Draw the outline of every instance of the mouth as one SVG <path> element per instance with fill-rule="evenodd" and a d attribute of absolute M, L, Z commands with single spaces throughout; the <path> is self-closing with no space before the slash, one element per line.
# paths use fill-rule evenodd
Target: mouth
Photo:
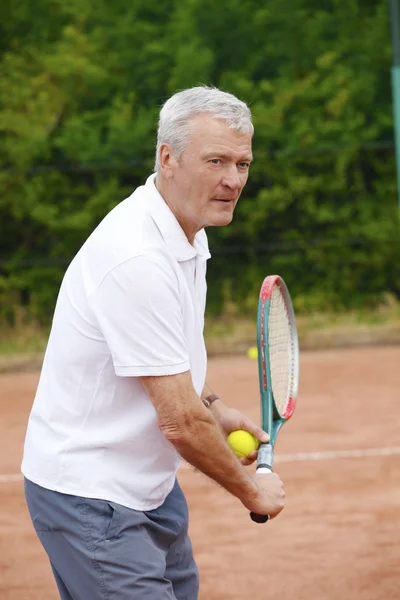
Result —
<path fill-rule="evenodd" d="M 232 198 L 215 198 L 212 200 L 225 203 L 231 203 L 236 201 L 236 197 Z"/>

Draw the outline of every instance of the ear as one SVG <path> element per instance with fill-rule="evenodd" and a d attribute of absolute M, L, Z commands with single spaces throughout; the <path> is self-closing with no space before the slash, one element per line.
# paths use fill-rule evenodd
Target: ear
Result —
<path fill-rule="evenodd" d="M 177 161 L 170 145 L 165 143 L 160 146 L 159 155 L 159 159 L 160 169 L 165 177 L 170 178 L 173 176 L 173 171 L 177 164 Z"/>

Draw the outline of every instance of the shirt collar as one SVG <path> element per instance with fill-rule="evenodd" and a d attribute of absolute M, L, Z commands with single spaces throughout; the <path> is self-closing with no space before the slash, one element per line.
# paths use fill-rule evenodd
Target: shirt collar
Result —
<path fill-rule="evenodd" d="M 184 232 L 176 218 L 158 191 L 155 185 L 156 174 L 154 173 L 148 177 L 145 185 L 146 191 L 150 200 L 151 215 L 157 226 L 165 242 L 175 258 L 179 261 L 184 261 L 196 257 L 203 258 L 205 261 L 211 257 L 209 250 L 206 232 L 203 228 L 195 236 L 193 245 L 190 244 Z"/>

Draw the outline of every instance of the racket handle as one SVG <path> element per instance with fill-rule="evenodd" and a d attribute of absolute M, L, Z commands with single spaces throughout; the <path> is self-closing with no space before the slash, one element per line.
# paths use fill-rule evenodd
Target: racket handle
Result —
<path fill-rule="evenodd" d="M 250 512 L 250 516 L 252 520 L 253 521 L 257 523 L 266 523 L 269 519 L 270 518 L 269 515 L 260 515 L 256 513 L 252 512 Z"/>
<path fill-rule="evenodd" d="M 258 459 L 258 465 L 255 473 L 263 474 L 267 474 L 272 473 L 272 466 L 273 453 L 272 444 L 262 444 L 260 447 Z M 268 515 L 261 515 L 250 511 L 250 516 L 253 521 L 257 523 L 265 523 L 269 520 L 270 516 Z"/>
<path fill-rule="evenodd" d="M 268 474 L 272 473 L 272 469 L 270 467 L 266 466 L 261 466 L 256 469 L 256 472 L 260 474 L 266 473 L 264 474 Z"/>

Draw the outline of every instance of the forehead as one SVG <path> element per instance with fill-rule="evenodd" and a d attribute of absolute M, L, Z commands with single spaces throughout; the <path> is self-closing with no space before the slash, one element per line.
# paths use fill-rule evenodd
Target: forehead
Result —
<path fill-rule="evenodd" d="M 252 136 L 250 132 L 242 133 L 230 128 L 226 122 L 220 119 L 215 118 L 213 115 L 204 113 L 193 117 L 189 122 L 189 137 L 187 143 L 186 150 L 191 150 L 202 155 L 215 152 L 230 153 L 236 155 L 246 155 L 251 158 L 252 140 Z"/>

